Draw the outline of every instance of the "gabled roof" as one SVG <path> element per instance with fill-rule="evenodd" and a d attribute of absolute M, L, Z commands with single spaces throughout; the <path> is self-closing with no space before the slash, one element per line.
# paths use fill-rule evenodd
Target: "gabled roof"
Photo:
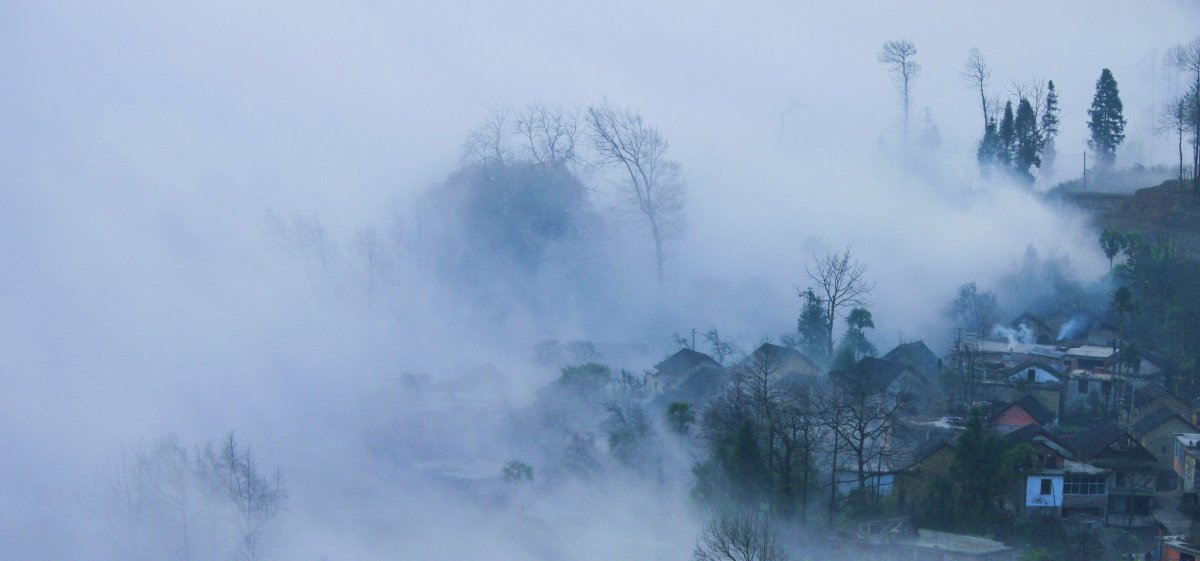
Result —
<path fill-rule="evenodd" d="M 659 375 L 676 375 L 686 373 L 705 366 L 719 367 L 722 366 L 708 355 L 688 348 L 683 348 L 653 367 Z"/>
<path fill-rule="evenodd" d="M 1070 443 L 1071 446 L 1081 458 L 1088 459 L 1103 451 L 1128 433 L 1112 423 L 1106 423 L 1083 432 L 1075 436 Z"/>
<path fill-rule="evenodd" d="M 1165 406 L 1160 408 L 1145 416 L 1134 425 L 1133 432 L 1143 435 L 1157 428 L 1165 423 L 1172 418 L 1176 418 L 1182 421 L 1189 426 L 1192 430 L 1197 430 L 1188 420 Z"/>
<path fill-rule="evenodd" d="M 769 343 L 764 343 L 737 365 L 741 367 L 752 367 L 758 361 L 769 361 L 776 370 L 778 375 L 785 378 L 797 375 L 815 375 L 821 373 L 821 368 L 814 362 L 798 350 Z"/>
<path fill-rule="evenodd" d="M 1057 448 L 1061 448 L 1067 457 L 1071 457 L 1071 447 L 1048 432 L 1037 425 L 1027 425 L 1004 435 L 1002 437 L 1010 446 L 1014 446 L 1024 443 L 1031 443 L 1037 440 L 1042 439 L 1052 442 Z"/>
<path fill-rule="evenodd" d="M 1011 445 L 1033 441 L 1033 438 L 1044 432 L 1039 426 L 1030 424 L 1005 434 L 1001 437 Z"/>
<path fill-rule="evenodd" d="M 654 407 L 666 407 L 671 403 L 679 401 L 691 403 L 697 411 L 703 410 L 702 406 L 720 393 L 729 381 L 728 371 L 721 367 L 703 366 L 696 370 L 680 383 L 656 397 L 653 401 Z"/>
<path fill-rule="evenodd" d="M 1038 425 L 1027 425 L 1008 433 L 1002 435 L 1002 438 L 1011 445 L 1030 442 L 1037 436 L 1044 432 Z"/>
<path fill-rule="evenodd" d="M 1036 356 L 1054 360 L 1060 360 L 1066 356 L 1066 352 L 1057 350 L 1056 348 L 1048 345 L 1031 345 L 1027 351 L 1030 356 Z"/>
<path fill-rule="evenodd" d="M 940 360 L 935 353 L 928 348 L 922 340 L 899 345 L 881 357 L 884 359 L 907 364 L 923 374 L 936 374 Z"/>
<path fill-rule="evenodd" d="M 1031 360 L 1025 360 L 1019 364 L 1006 370 L 1005 375 L 1010 377 L 1011 375 L 1022 373 L 1026 370 L 1031 368 L 1035 368 L 1043 370 L 1061 380 L 1063 376 L 1062 372 L 1052 366 Z"/>
<path fill-rule="evenodd" d="M 860 360 L 853 368 L 853 374 L 863 383 L 869 391 L 878 392 L 891 387 L 896 380 L 906 373 L 912 374 L 924 382 L 929 383 L 914 368 L 901 362 L 871 357 L 867 357 Z"/>
<path fill-rule="evenodd" d="M 1055 420 L 1055 415 L 1039 401 L 1030 394 L 1025 394 L 1022 398 L 1001 408 L 990 417 L 989 421 L 993 421 L 997 418 L 1005 411 L 1014 407 L 1020 407 L 1027 413 L 1034 418 L 1038 425 L 1043 425 Z"/>

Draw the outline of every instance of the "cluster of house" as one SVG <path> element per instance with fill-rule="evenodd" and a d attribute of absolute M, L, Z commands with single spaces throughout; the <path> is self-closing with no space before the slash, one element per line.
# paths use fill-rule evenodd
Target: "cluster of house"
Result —
<path fill-rule="evenodd" d="M 1033 449 L 1035 458 L 1022 471 L 1024 478 L 1005 491 L 1011 511 L 1022 517 L 1050 516 L 1072 524 L 1121 527 L 1141 536 L 1186 534 L 1191 530 L 1192 516 L 1200 514 L 1200 423 L 1199 411 L 1163 387 L 1162 372 L 1152 355 L 1142 358 L 1140 366 L 1118 365 L 1112 329 L 1097 321 L 1064 340 L 1062 327 L 1053 327 L 1026 313 L 1012 324 L 1024 334 L 1023 340 L 994 338 L 959 341 L 950 352 L 940 357 L 920 341 L 898 346 L 881 357 L 863 359 L 857 371 L 872 378 L 874 385 L 925 396 L 934 395 L 944 372 L 961 370 L 966 353 L 977 380 L 972 407 L 984 409 L 989 427 L 1013 447 L 1024 444 Z M 879 445 L 894 447 L 894 452 L 872 465 L 868 479 L 877 493 L 892 496 L 898 504 L 920 504 L 929 478 L 948 474 L 954 458 L 955 439 L 962 428 L 962 417 L 929 414 L 946 408 L 927 402 L 925 407 L 896 420 L 889 439 Z M 649 375 L 660 405 L 676 401 L 702 403 L 717 393 L 729 379 L 728 370 L 703 353 L 685 348 L 658 365 Z M 798 351 L 768 344 L 755 351 L 781 357 L 780 376 L 796 378 L 819 376 L 823 370 Z M 837 479 L 848 493 L 860 480 L 856 472 Z M 985 548 L 990 558 L 1008 558 L 1007 550 Z"/>
<path fill-rule="evenodd" d="M 972 359 L 980 374 L 977 406 L 990 407 L 989 426 L 1013 447 L 1025 443 L 1035 451 L 1035 459 L 1013 493 L 1012 510 L 1025 516 L 1051 516 L 1156 532 L 1187 532 L 1198 493 L 1194 478 L 1196 457 L 1200 457 L 1197 411 L 1163 387 L 1162 372 L 1151 356 L 1142 357 L 1139 366 L 1118 366 L 1112 329 L 1098 321 L 1063 340 L 1063 327 L 1054 328 L 1027 313 L 1015 320 L 1013 327 L 1031 335 L 1032 343 L 999 338 L 960 342 L 944 360 L 961 363 L 963 353 L 975 353 Z M 956 429 L 950 425 L 920 447 L 896 473 L 898 492 L 921 493 L 915 482 L 946 467 Z M 915 419 L 907 421 L 922 428 L 948 423 Z"/>

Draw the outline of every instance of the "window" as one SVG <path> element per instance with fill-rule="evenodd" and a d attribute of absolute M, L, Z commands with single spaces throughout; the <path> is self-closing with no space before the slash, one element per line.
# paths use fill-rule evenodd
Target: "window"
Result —
<path fill-rule="evenodd" d="M 1106 480 L 1104 475 L 1072 474 L 1067 474 L 1064 481 L 1064 494 L 1077 495 L 1101 495 L 1106 494 Z"/>
<path fill-rule="evenodd" d="M 1084 394 L 1088 393 L 1088 380 L 1083 378 L 1078 380 L 1078 393 Z"/>
<path fill-rule="evenodd" d="M 1035 381 L 1036 377 L 1035 369 L 1031 368 L 1027 370 L 1027 380 L 1031 382 Z"/>
<path fill-rule="evenodd" d="M 1108 395 L 1111 390 L 1111 381 L 1102 381 L 1101 390 L 1103 395 Z"/>
<path fill-rule="evenodd" d="M 1040 495 L 1052 495 L 1052 480 L 1043 478 L 1040 484 Z"/>

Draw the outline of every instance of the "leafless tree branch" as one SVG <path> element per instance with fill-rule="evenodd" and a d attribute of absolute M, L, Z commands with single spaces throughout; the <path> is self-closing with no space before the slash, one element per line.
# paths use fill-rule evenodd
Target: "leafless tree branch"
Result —
<path fill-rule="evenodd" d="M 682 229 L 682 215 L 685 197 L 685 187 L 681 180 L 679 164 L 666 156 L 668 144 L 657 128 L 646 124 L 640 114 L 633 110 L 616 108 L 605 100 L 601 104 L 589 107 L 586 116 L 594 147 L 600 164 L 623 169 L 628 177 L 623 190 L 627 204 L 645 219 L 650 229 L 655 249 L 655 262 L 660 291 L 663 286 L 663 242 L 677 235 Z"/>
<path fill-rule="evenodd" d="M 849 308 L 865 307 L 869 305 L 868 295 L 874 288 L 874 283 L 866 279 L 866 266 L 853 258 L 849 247 L 844 252 L 828 254 L 823 257 L 813 256 L 812 265 L 806 265 L 806 273 L 821 297 L 827 311 L 826 328 L 828 335 L 828 356 L 833 356 L 834 323 L 841 312 Z"/>
<path fill-rule="evenodd" d="M 907 143 L 908 136 L 910 105 L 910 92 L 912 81 L 920 74 L 921 66 L 912 59 L 918 53 L 915 46 L 910 40 L 890 40 L 885 42 L 878 56 L 879 61 L 887 66 L 901 86 L 904 119 L 903 128 L 905 142 Z"/>
<path fill-rule="evenodd" d="M 569 162 L 577 161 L 576 145 L 580 132 L 580 111 L 576 108 L 565 108 L 560 105 L 549 105 L 539 102 L 530 105 L 515 118 L 515 130 L 522 138 L 530 158 L 540 164 L 556 166 Z"/>

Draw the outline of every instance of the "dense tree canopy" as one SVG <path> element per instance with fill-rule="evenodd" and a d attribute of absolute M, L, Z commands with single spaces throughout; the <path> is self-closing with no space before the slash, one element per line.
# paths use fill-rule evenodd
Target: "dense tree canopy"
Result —
<path fill-rule="evenodd" d="M 1041 156 L 1042 143 L 1037 124 L 1037 119 L 1033 108 L 1028 99 L 1020 98 L 1014 122 L 1014 131 L 1015 141 L 1013 153 L 1013 165 L 1016 176 L 1026 183 L 1032 183 L 1034 179 L 1032 170 L 1041 166 Z"/>

